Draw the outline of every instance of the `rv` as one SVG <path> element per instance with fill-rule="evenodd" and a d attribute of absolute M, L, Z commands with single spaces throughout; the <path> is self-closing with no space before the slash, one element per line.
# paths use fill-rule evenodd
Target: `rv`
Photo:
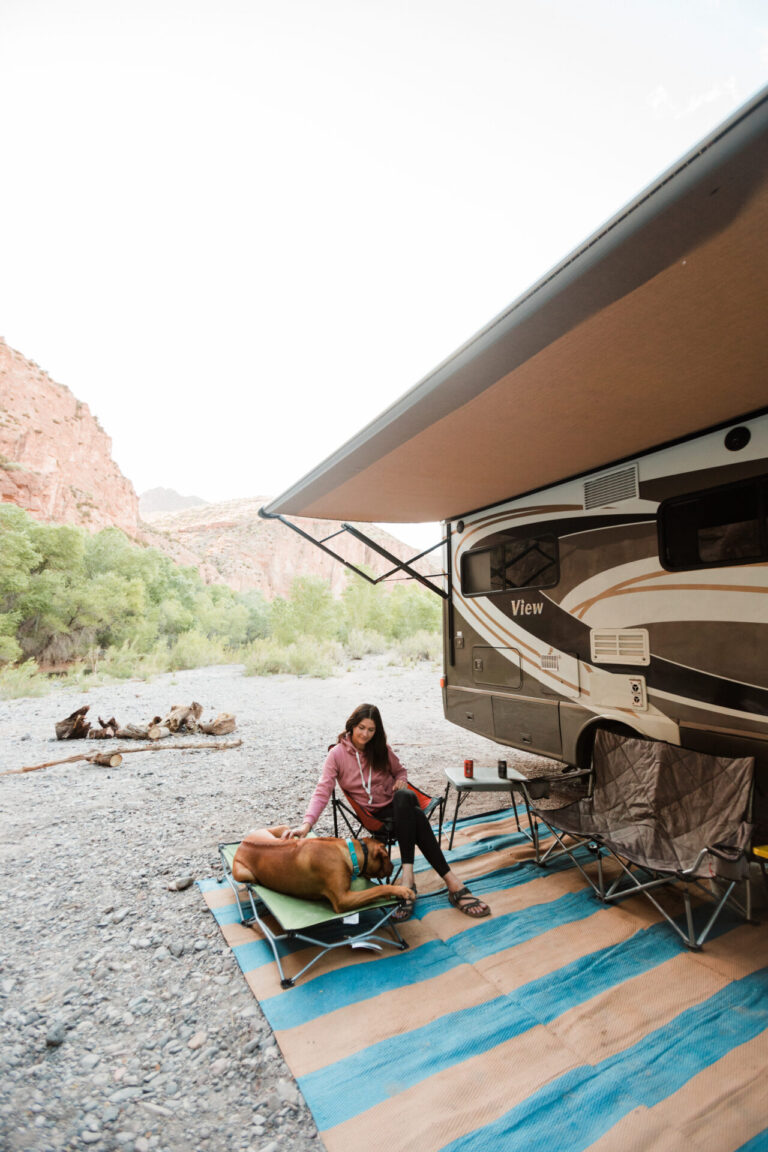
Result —
<path fill-rule="evenodd" d="M 763 415 L 461 518 L 450 526 L 450 598 L 445 607 L 445 715 L 455 723 L 503 743 L 578 765 L 588 762 L 595 730 L 601 724 L 702 751 L 754 755 L 768 766 L 768 418 Z"/>
<path fill-rule="evenodd" d="M 299 516 L 368 522 L 439 521 L 444 525 L 442 576 L 431 582 L 445 603 L 444 710 L 449 720 L 500 743 L 580 766 L 588 761 L 596 728 L 607 725 L 698 750 L 756 757 L 759 790 L 768 779 L 768 95 L 766 88 L 358 435 L 262 511 L 266 516 Z M 388 559 L 423 580 L 424 572 Z"/>

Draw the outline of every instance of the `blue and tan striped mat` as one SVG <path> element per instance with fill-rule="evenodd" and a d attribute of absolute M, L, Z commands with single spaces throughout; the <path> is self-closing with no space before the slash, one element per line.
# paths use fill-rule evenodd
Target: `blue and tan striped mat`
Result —
<path fill-rule="evenodd" d="M 757 928 L 730 917 L 722 920 L 701 952 L 690 953 L 647 901 L 638 897 L 604 909 L 586 889 L 577 869 L 557 862 L 544 870 L 537 867 L 509 812 L 460 823 L 450 860 L 454 871 L 491 905 L 493 917 L 475 922 L 452 908 L 433 871 L 419 874 L 417 915 L 401 929 L 411 948 L 377 954 L 342 947 L 324 958 L 295 987 L 282 991 L 269 947 L 257 932 L 239 924 L 230 888 L 214 880 L 200 882 L 204 897 L 262 1008 L 330 1152 L 536 1152 L 547 1147 L 560 1152 L 754 1152 L 768 1148 L 768 914 Z M 285 961 L 288 974 L 299 969 L 310 953 L 299 950 Z"/>

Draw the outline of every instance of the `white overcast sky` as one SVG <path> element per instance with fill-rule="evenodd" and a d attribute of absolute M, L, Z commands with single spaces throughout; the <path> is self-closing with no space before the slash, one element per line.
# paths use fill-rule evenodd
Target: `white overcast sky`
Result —
<path fill-rule="evenodd" d="M 386 408 L 768 81 L 768 5 L 762 0 L 138 0 L 0 0 L 0 104 L 2 116 L 0 335 L 85 401 L 112 437 L 115 460 L 139 491 L 162 485 L 211 500 L 279 494 Z"/>

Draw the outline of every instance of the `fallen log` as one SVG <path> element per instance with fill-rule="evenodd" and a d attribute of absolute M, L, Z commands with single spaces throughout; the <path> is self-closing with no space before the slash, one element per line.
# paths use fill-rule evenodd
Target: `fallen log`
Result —
<path fill-rule="evenodd" d="M 115 752 L 109 753 L 98 753 L 88 758 L 90 762 L 98 766 L 111 767 L 118 767 L 122 762 L 122 754 Z"/>
<path fill-rule="evenodd" d="M 170 713 L 162 722 L 170 731 L 175 732 L 182 728 L 186 728 L 189 732 L 197 732 L 198 722 L 204 707 L 195 701 L 189 706 L 172 706 Z"/>
<path fill-rule="evenodd" d="M 208 742 L 191 744 L 172 744 L 172 745 L 153 743 L 139 747 L 121 748 L 111 754 L 121 756 L 137 752 L 175 749 L 188 750 L 194 749 L 223 750 L 233 749 L 242 746 L 242 740 L 238 739 L 237 741 L 212 743 Z M 101 753 L 87 753 L 83 752 L 66 758 L 51 761 L 40 764 L 0 772 L 0 776 L 12 774 L 21 774 L 35 771 L 62 764 L 83 760 L 91 762 L 97 756 L 107 754 Z"/>
<path fill-rule="evenodd" d="M 148 730 L 147 726 L 140 726 L 132 724 L 128 724 L 123 728 L 118 728 L 114 734 L 115 738 L 120 739 L 145 740 L 149 739 Z"/>
<path fill-rule="evenodd" d="M 228 713 L 220 713 L 212 722 L 200 723 L 199 727 L 202 732 L 209 735 L 225 735 L 235 731 L 236 725 L 235 715 Z"/>
<path fill-rule="evenodd" d="M 90 726 L 89 722 L 86 718 L 90 705 L 85 705 L 78 709 L 63 720 L 55 724 L 55 732 L 58 740 L 78 739 L 87 737 Z"/>
<path fill-rule="evenodd" d="M 148 728 L 147 735 L 150 740 L 155 741 L 167 738 L 171 735 L 171 730 L 161 724 L 154 724 Z"/>

